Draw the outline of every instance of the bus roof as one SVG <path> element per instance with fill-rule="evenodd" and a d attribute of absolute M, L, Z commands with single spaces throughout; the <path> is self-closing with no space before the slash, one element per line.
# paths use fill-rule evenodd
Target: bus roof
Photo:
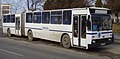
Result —
<path fill-rule="evenodd" d="M 86 7 L 84 8 L 77 8 L 65 9 L 61 9 L 49 10 L 41 10 L 42 13 L 43 12 L 52 11 L 56 11 L 69 10 L 85 10 L 90 9 L 94 9 L 107 10 L 111 10 L 107 8 L 94 7 Z M 32 11 L 28 11 L 27 13 L 32 12 Z M 41 11 L 34 11 L 35 12 L 40 12 Z"/>

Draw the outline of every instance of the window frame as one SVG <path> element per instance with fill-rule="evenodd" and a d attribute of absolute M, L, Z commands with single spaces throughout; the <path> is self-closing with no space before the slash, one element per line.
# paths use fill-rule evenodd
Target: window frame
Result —
<path fill-rule="evenodd" d="M 15 23 L 15 15 L 10 15 L 10 23 Z"/>
<path fill-rule="evenodd" d="M 31 22 L 36 23 L 41 23 L 41 16 L 42 18 L 41 12 L 34 12 L 33 19 L 33 21 Z"/>
<path fill-rule="evenodd" d="M 42 24 L 49 24 L 51 19 L 50 19 L 50 12 L 42 12 Z M 46 18 L 46 17 L 48 17 Z M 47 16 L 46 16 L 47 15 Z M 48 18 L 48 19 L 47 18 Z"/>
<path fill-rule="evenodd" d="M 7 15 L 3 15 L 3 23 L 7 23 Z"/>
<path fill-rule="evenodd" d="M 7 18 L 6 23 L 11 23 L 11 15 L 7 15 Z M 8 16 L 9 16 L 9 17 L 8 18 Z"/>
<path fill-rule="evenodd" d="M 72 10 L 65 10 L 65 11 L 63 11 L 63 24 L 65 24 L 65 25 L 71 25 L 71 22 L 72 22 Z M 69 18 L 67 19 L 67 22 L 65 18 Z M 67 17 L 66 17 L 66 14 L 67 14 Z M 67 13 L 65 14 L 65 13 Z M 69 20 L 68 19 L 69 19 Z"/>
<path fill-rule="evenodd" d="M 33 21 L 33 13 L 26 13 L 26 23 L 32 23 Z M 31 20 L 29 20 L 27 19 L 31 18 Z M 28 17 L 29 14 L 29 18 Z"/>
<path fill-rule="evenodd" d="M 63 17 L 62 14 L 63 14 L 62 11 L 53 11 L 51 12 L 51 24 L 62 24 L 62 20 L 64 19 L 62 17 Z M 59 21 L 56 21 L 56 19 Z M 53 18 L 56 18 L 56 19 Z M 61 18 L 59 19 L 59 18 Z M 60 20 L 61 19 L 61 20 Z"/>

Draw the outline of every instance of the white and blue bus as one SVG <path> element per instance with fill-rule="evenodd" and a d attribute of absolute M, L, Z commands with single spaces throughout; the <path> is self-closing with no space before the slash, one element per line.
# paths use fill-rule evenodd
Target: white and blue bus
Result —
<path fill-rule="evenodd" d="M 28 36 L 28 38 L 31 42 L 33 39 L 34 38 L 39 38 L 48 40 L 58 42 L 60 42 L 62 46 L 66 48 L 73 47 L 81 47 L 87 49 L 90 47 L 97 47 L 107 45 L 112 43 L 113 42 L 112 23 L 111 14 L 111 10 L 106 8 L 103 8 L 92 7 L 88 8 L 79 8 L 67 9 L 51 10 L 37 11 L 31 12 L 27 12 L 23 14 L 25 15 L 20 15 L 20 20 L 18 22 L 19 26 L 17 26 L 17 22 L 16 17 L 15 19 L 15 23 L 12 25 L 14 26 L 13 28 L 11 24 L 10 26 L 10 23 L 3 22 L 3 28 L 5 33 L 11 34 L 15 34 L 19 32 L 19 36 L 20 35 Z M 19 28 L 19 31 L 17 31 L 17 27 Z M 5 20 L 4 17 L 3 19 Z M 15 30 L 12 29 L 14 28 Z M 14 32 L 16 33 L 11 33 Z M 10 19 L 9 17 L 8 19 Z M 15 32 L 16 31 L 18 32 Z"/>

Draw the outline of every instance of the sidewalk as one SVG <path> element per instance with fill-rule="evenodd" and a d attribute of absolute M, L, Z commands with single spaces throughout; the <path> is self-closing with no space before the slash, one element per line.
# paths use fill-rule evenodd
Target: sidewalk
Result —
<path fill-rule="evenodd" d="M 114 37 L 115 42 L 120 43 L 120 34 L 116 34 L 115 32 Z"/>

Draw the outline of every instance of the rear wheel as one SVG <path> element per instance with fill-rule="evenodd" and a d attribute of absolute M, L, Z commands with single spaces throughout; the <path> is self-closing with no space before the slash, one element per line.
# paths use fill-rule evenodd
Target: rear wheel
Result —
<path fill-rule="evenodd" d="M 28 41 L 33 41 L 33 35 L 32 31 L 28 31 Z"/>
<path fill-rule="evenodd" d="M 11 30 L 9 29 L 7 29 L 7 33 L 8 37 L 11 37 Z"/>
<path fill-rule="evenodd" d="M 70 48 L 71 46 L 70 37 L 67 35 L 63 35 L 62 40 L 62 46 L 65 48 Z"/>

